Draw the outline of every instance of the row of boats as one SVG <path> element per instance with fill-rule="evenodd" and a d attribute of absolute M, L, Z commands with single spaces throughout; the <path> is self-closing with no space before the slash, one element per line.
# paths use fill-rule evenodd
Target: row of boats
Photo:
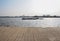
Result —
<path fill-rule="evenodd" d="M 21 18 L 23 20 L 38 20 L 38 19 L 42 20 L 44 18 L 60 18 L 60 16 L 56 16 L 55 14 L 54 16 L 46 15 L 48 16 L 44 15 L 42 16 L 0 16 L 0 18 Z"/>
<path fill-rule="evenodd" d="M 46 18 L 60 18 L 60 16 L 25 16 L 21 19 L 24 20 L 34 20 Z"/>

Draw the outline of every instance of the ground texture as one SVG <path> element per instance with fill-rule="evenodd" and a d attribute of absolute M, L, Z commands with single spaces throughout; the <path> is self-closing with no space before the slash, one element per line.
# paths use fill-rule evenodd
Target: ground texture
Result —
<path fill-rule="evenodd" d="M 26 27 L 25 28 L 23 27 L 0 27 L 0 41 L 60 41 L 60 28 L 57 27 L 53 28 L 48 27 L 50 28 L 38 28 L 34 27 L 36 28 L 32 27 L 28 27 L 30 28 Z"/>

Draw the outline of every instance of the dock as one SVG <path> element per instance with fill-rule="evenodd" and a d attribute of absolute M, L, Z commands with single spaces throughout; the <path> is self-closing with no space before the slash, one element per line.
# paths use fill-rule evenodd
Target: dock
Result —
<path fill-rule="evenodd" d="M 60 41 L 60 28 L 42 28 L 38 27 L 37 29 L 37 27 L 33 28 L 35 27 L 28 27 L 30 28 L 26 27 L 0 27 L 0 41 Z"/>

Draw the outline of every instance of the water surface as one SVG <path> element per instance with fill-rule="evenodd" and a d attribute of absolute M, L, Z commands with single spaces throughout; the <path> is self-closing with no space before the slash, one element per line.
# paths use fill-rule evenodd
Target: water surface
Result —
<path fill-rule="evenodd" d="M 12 26 L 16 26 L 29 27 L 59 27 L 60 25 L 60 18 L 45 18 L 42 20 L 21 20 L 21 18 L 0 18 L 0 27 L 2 25 L 3 26 L 8 25 Z"/>

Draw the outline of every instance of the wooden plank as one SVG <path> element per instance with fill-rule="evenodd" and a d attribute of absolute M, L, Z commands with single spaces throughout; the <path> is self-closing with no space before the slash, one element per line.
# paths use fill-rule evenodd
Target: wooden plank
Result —
<path fill-rule="evenodd" d="M 60 41 L 60 28 L 32 28 L 34 27 L 29 28 L 17 27 L 2 27 L 4 28 L 0 27 L 0 41 Z"/>

